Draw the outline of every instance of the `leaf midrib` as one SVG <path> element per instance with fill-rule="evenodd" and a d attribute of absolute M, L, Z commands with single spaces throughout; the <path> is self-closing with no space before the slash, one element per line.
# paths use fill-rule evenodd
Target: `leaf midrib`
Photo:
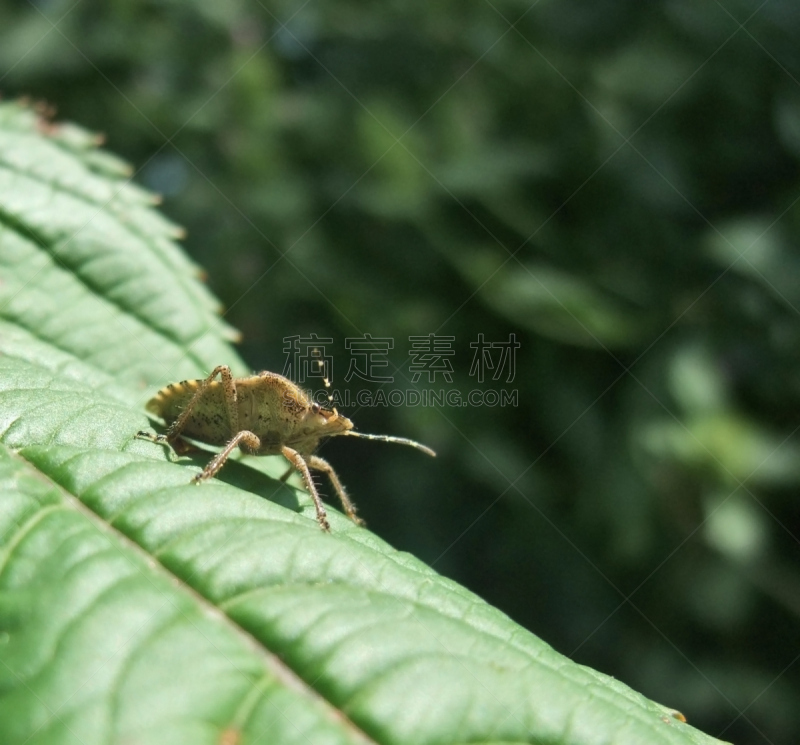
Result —
<path fill-rule="evenodd" d="M 146 566 L 166 579 L 174 588 L 187 594 L 205 615 L 219 622 L 234 633 L 263 663 L 265 668 L 279 683 L 300 694 L 319 703 L 333 721 L 347 727 L 355 737 L 367 745 L 380 745 L 377 741 L 370 737 L 342 712 L 339 708 L 303 679 L 276 654 L 204 596 L 167 568 L 154 556 L 126 535 L 115 528 L 83 503 L 80 498 L 39 470 L 19 452 L 8 449 L 10 456 L 21 461 L 25 469 L 33 472 L 36 477 L 44 480 L 59 493 L 67 505 L 84 516 L 104 533 L 111 534 L 129 550 L 141 558 Z M 60 505 L 47 505 L 37 510 L 35 514 L 21 526 L 11 539 L 11 546 L 17 545 L 22 536 L 18 539 L 17 534 L 26 533 L 42 519 L 44 514 L 64 508 Z M 0 566 L 1 572 L 7 557 Z M 144 573 L 144 567 L 140 567 L 140 571 Z"/>

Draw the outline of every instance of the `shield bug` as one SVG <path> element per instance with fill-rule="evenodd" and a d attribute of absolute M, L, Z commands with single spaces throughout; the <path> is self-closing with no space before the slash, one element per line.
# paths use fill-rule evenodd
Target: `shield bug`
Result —
<path fill-rule="evenodd" d="M 332 466 L 325 460 L 313 454 L 322 439 L 343 435 L 408 445 L 435 457 L 434 450 L 410 439 L 385 435 L 364 434 L 354 431 L 352 422 L 334 408 L 327 409 L 312 401 L 302 389 L 283 376 L 266 371 L 245 378 L 234 378 L 228 365 L 220 365 L 205 380 L 187 380 L 164 387 L 147 403 L 147 410 L 164 419 L 168 427 L 166 436 L 140 432 L 136 436 L 173 445 L 183 436 L 223 448 L 191 482 L 197 483 L 214 477 L 237 446 L 246 453 L 257 455 L 282 455 L 292 464 L 280 480 L 285 481 L 294 470 L 299 472 L 315 504 L 317 521 L 323 530 L 330 531 L 325 509 L 312 479 L 310 469 L 326 473 L 339 497 L 345 512 L 356 524 L 363 524 Z"/>

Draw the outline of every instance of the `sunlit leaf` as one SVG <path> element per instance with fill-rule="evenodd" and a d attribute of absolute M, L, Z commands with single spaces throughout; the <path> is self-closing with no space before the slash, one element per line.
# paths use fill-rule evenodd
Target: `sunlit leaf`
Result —
<path fill-rule="evenodd" d="M 669 744 L 714 742 L 671 712 L 601 674 L 575 664 L 469 592 L 335 513 L 330 534 L 320 532 L 307 494 L 242 464 L 229 464 L 221 481 L 190 485 L 198 458 L 170 462 L 164 448 L 133 436 L 149 424 L 142 408 L 150 387 L 183 377 L 196 377 L 222 361 L 244 369 L 228 343 L 231 333 L 214 313 L 215 304 L 173 241 L 176 231 L 151 210 L 149 196 L 127 183 L 117 162 L 97 152 L 79 129 L 54 127 L 24 108 L 0 107 L 0 506 L 0 739 L 4 744 L 183 743 L 480 743 Z"/>

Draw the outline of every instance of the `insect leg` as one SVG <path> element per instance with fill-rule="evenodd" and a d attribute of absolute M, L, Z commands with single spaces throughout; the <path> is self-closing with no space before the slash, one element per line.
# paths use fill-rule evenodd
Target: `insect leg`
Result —
<path fill-rule="evenodd" d="M 233 450 L 241 444 L 254 451 L 260 450 L 261 444 L 261 440 L 253 433 L 246 430 L 242 430 L 237 433 L 227 444 L 224 449 L 213 458 L 207 465 L 201 473 L 192 478 L 192 482 L 197 483 L 215 476 L 227 460 Z"/>
<path fill-rule="evenodd" d="M 348 496 L 344 487 L 340 481 L 332 466 L 325 460 L 317 456 L 312 455 L 308 457 L 308 464 L 310 468 L 321 471 L 327 474 L 337 493 L 344 509 L 349 518 L 359 526 L 365 525 L 363 520 L 357 516 L 355 506 Z"/>
<path fill-rule="evenodd" d="M 177 452 L 174 444 L 170 443 L 166 435 L 160 434 L 154 434 L 140 429 L 135 436 L 138 439 L 144 439 L 160 445 L 164 445 L 167 447 L 168 457 L 173 462 L 177 460 Z"/>
<path fill-rule="evenodd" d="M 178 439 L 172 443 L 165 434 L 154 434 L 143 430 L 138 432 L 135 437 L 139 439 L 144 439 L 160 445 L 165 445 L 168 449 L 168 457 L 173 461 L 177 460 L 177 457 L 193 451 L 197 451 L 200 449 L 189 442 Z"/>
<path fill-rule="evenodd" d="M 135 437 L 139 439 L 145 439 L 150 441 L 154 443 L 163 444 L 168 444 L 168 440 L 166 435 L 160 434 L 154 434 L 144 430 L 141 430 L 136 433 Z"/>
<path fill-rule="evenodd" d="M 312 479 L 307 462 L 299 452 L 287 446 L 283 446 L 281 452 L 287 458 L 296 470 L 299 471 L 312 498 L 315 504 L 317 520 L 322 530 L 329 532 L 330 528 L 326 512 Z"/>
<path fill-rule="evenodd" d="M 219 375 L 223 386 L 226 406 L 231 433 L 236 434 L 239 430 L 236 385 L 229 366 L 222 365 L 216 367 L 208 377 L 202 382 L 184 410 L 167 431 L 167 438 L 171 443 L 178 439 L 184 427 L 192 412 L 212 381 Z"/>

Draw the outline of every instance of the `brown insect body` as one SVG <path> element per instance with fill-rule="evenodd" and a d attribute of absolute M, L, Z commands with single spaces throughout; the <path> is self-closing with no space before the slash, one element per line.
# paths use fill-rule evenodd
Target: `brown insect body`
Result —
<path fill-rule="evenodd" d="M 261 447 L 254 453 L 245 445 L 241 449 L 259 455 L 280 455 L 284 446 L 288 446 L 305 455 L 313 454 L 322 438 L 338 435 L 353 429 L 353 423 L 345 416 L 322 408 L 310 400 L 303 390 L 283 376 L 265 371 L 253 376 L 235 379 L 236 408 L 238 415 L 238 429 L 252 432 L 260 439 Z M 202 405 L 195 408 L 182 427 L 181 435 L 213 445 L 226 445 L 235 434 L 228 419 L 225 386 L 222 381 L 212 381 L 206 386 L 202 396 Z M 205 381 L 201 380 L 190 380 L 166 386 L 147 404 L 147 409 L 164 420 L 170 427 L 178 420 Z"/>
<path fill-rule="evenodd" d="M 300 473 L 315 504 L 318 522 L 324 531 L 330 529 L 325 510 L 310 474 L 310 468 L 327 473 L 348 516 L 358 524 L 363 524 L 331 465 L 313 453 L 324 437 L 345 435 L 409 445 L 435 456 L 430 448 L 408 439 L 382 435 L 372 435 L 355 432 L 351 421 L 334 410 L 324 409 L 314 402 L 296 385 L 281 375 L 265 371 L 245 378 L 233 379 L 229 366 L 218 366 L 206 379 L 184 381 L 166 386 L 147 404 L 147 409 L 164 420 L 168 426 L 167 434 L 158 436 L 145 432 L 137 433 L 142 437 L 172 444 L 183 436 L 224 447 L 194 479 L 195 483 L 211 478 L 218 472 L 236 447 L 255 455 L 283 455 L 292 465 L 282 479 L 283 481 L 296 469 Z"/>

